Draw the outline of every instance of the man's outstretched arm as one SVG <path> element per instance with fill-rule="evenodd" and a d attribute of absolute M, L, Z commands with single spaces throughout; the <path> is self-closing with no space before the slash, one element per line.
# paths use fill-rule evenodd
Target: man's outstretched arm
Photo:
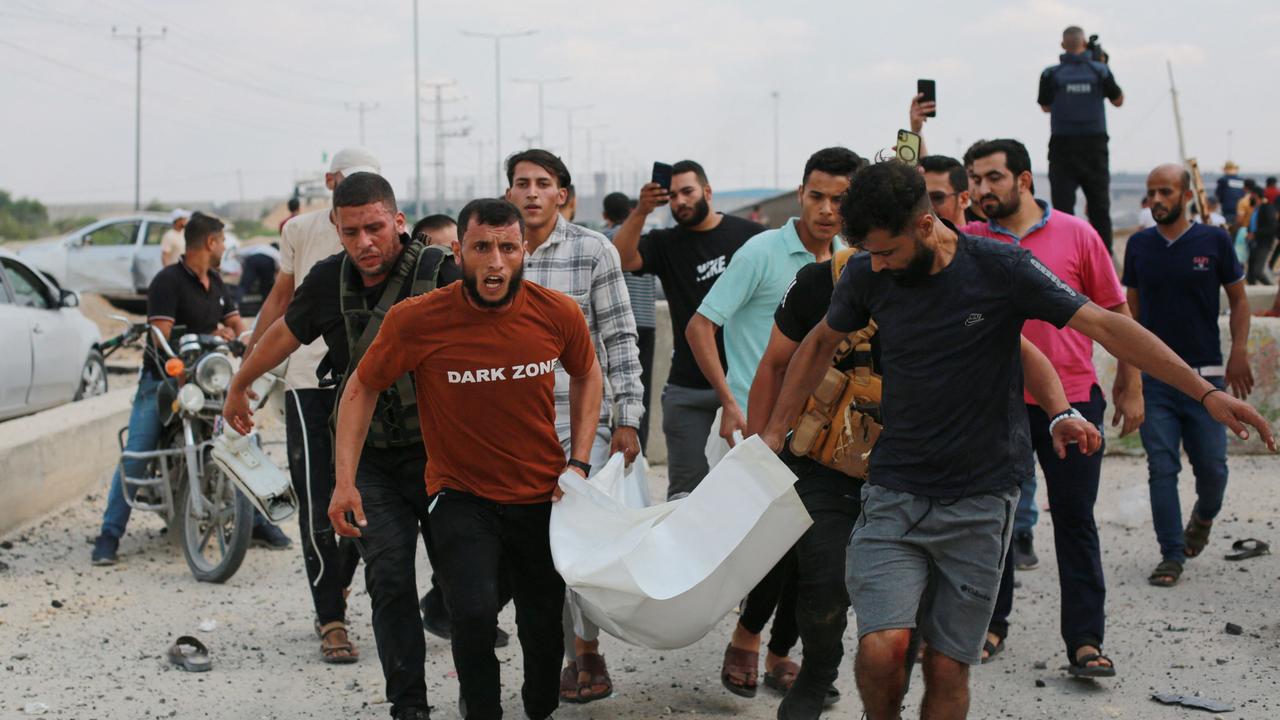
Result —
<path fill-rule="evenodd" d="M 806 400 L 820 382 L 830 364 L 835 350 L 848 334 L 833 329 L 824 318 L 803 340 L 788 365 L 777 402 L 761 435 L 761 439 L 776 452 L 781 449 L 789 425 L 800 413 Z"/>

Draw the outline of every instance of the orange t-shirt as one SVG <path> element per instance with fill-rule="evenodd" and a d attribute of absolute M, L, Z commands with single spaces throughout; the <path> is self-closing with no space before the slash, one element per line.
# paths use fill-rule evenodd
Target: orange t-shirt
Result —
<path fill-rule="evenodd" d="M 586 321 L 577 303 L 566 295 L 524 280 L 510 306 L 500 313 L 480 311 L 467 303 L 462 282 L 400 302 L 388 312 L 374 341 L 358 366 L 360 381 L 380 391 L 389 387 L 406 372 L 412 372 L 416 386 L 417 407 L 427 453 L 426 482 L 430 495 L 447 488 L 466 492 L 498 503 L 521 504 L 547 502 L 567 461 L 555 429 L 554 385 L 557 361 L 571 377 L 581 377 L 591 370 L 596 357 Z"/>

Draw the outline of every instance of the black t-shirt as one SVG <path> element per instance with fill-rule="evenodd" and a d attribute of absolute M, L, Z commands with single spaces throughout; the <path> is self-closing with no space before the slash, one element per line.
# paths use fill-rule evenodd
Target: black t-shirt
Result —
<path fill-rule="evenodd" d="M 181 257 L 178 262 L 164 268 L 153 278 L 147 293 L 147 321 L 166 320 L 174 323 L 168 342 L 172 347 L 183 333 L 212 334 L 219 324 L 238 315 L 239 311 L 233 295 L 216 270 L 210 269 L 207 274 L 209 284 L 208 290 Z M 159 353 L 148 350 L 145 354 L 142 371 L 155 377 L 164 377 Z M 147 342 L 150 347 L 152 335 L 148 333 Z"/>
<path fill-rule="evenodd" d="M 345 250 L 317 262 L 303 279 L 285 313 L 285 322 L 290 331 L 305 345 L 323 336 L 329 349 L 327 355 L 328 363 L 337 374 L 346 374 L 350 357 L 346 328 L 341 311 L 340 278 Z M 361 286 L 367 308 L 375 306 L 385 290 L 387 280 L 372 287 L 363 287 L 355 267 L 349 267 L 347 281 L 354 287 Z M 438 287 L 444 287 L 461 278 L 461 273 L 450 253 L 444 259 L 439 269 Z M 408 297 L 412 283 L 405 282 L 397 302 Z M 406 234 L 401 240 L 409 242 Z"/>
<path fill-rule="evenodd" d="M 957 497 L 1001 491 L 1014 486 L 1031 473 L 1031 448 L 1023 391 L 1019 336 L 1025 319 L 1040 319 L 1062 328 L 1088 300 L 1059 279 L 1029 252 L 1014 245 L 960 234 L 954 259 L 944 270 L 910 286 L 900 285 L 888 272 L 873 272 L 867 253 L 853 257 L 836 287 L 826 322 L 835 330 L 848 333 L 865 326 L 872 316 L 877 322 L 883 361 L 883 431 L 870 457 L 870 482 L 895 490 L 931 497 Z"/>
<path fill-rule="evenodd" d="M 766 229 L 760 224 L 730 215 L 723 215 L 719 224 L 709 231 L 695 232 L 681 226 L 651 231 L 640 240 L 639 249 L 643 262 L 638 274 L 654 274 L 661 280 L 669 306 L 673 332 L 673 357 L 668 382 L 681 387 L 707 389 L 711 387 L 697 365 L 685 335 L 687 325 L 716 280 L 726 269 L 734 253 L 750 238 Z M 717 329 L 716 336 L 722 367 L 727 367 L 721 330 Z"/>

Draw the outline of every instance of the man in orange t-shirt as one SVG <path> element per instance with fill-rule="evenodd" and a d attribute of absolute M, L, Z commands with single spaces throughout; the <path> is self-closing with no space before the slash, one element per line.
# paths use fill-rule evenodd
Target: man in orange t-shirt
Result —
<path fill-rule="evenodd" d="M 432 498 L 430 522 L 445 599 L 453 615 L 452 644 L 464 718 L 501 718 L 499 667 L 494 648 L 499 601 L 500 567 L 508 574 L 524 653 L 524 711 L 533 720 L 549 717 L 558 705 L 559 666 L 563 650 L 561 621 L 565 584 L 553 566 L 549 542 L 550 503 L 559 498 L 558 477 L 569 470 L 586 478 L 604 384 L 584 317 L 575 300 L 522 279 L 525 250 L 521 212 L 506 200 L 482 199 L 465 205 L 458 218 L 460 240 L 453 247 L 464 281 L 399 303 L 391 309 L 340 399 L 335 445 L 337 482 L 329 514 L 339 535 L 358 536 L 364 519 L 354 473 L 377 395 L 408 371 L 414 376 L 421 429 L 427 450 L 426 483 Z M 570 377 L 571 453 L 567 467 L 555 427 L 554 380 L 558 362 Z"/>

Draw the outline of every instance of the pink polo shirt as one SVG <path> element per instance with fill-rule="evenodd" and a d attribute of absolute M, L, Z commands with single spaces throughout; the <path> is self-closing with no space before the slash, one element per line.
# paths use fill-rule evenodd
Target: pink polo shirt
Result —
<path fill-rule="evenodd" d="M 964 233 L 1022 245 L 1063 281 L 1103 308 L 1112 308 L 1127 301 L 1111 259 L 1099 235 L 1086 221 L 1063 212 L 1054 211 L 1041 201 L 1036 201 L 1044 210 L 1044 219 L 1021 238 L 995 223 L 972 222 L 959 229 Z M 1093 384 L 1099 384 L 1092 360 L 1093 339 L 1068 327 L 1060 330 L 1045 321 L 1029 320 L 1024 324 L 1023 335 L 1045 354 L 1057 370 L 1069 403 L 1088 401 Z M 1027 404 L 1036 404 L 1029 393 L 1024 393 Z"/>

